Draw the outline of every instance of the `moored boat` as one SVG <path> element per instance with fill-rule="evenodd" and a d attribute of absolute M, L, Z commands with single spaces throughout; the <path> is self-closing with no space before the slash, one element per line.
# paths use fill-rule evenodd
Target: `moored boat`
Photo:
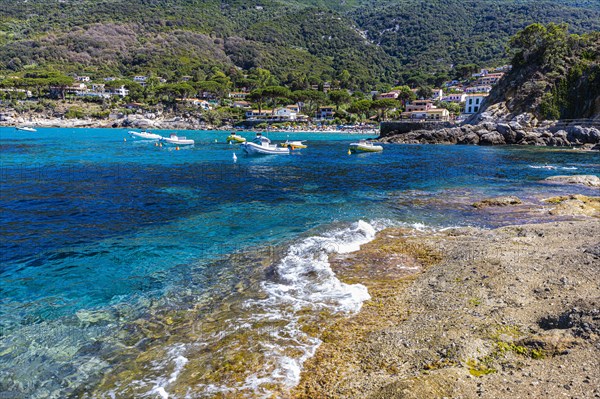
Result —
<path fill-rule="evenodd" d="M 161 135 L 155 134 L 145 131 L 140 132 L 132 131 L 127 132 L 134 138 L 136 138 L 148 140 L 159 140 L 163 138 Z"/>
<path fill-rule="evenodd" d="M 370 141 L 362 139 L 358 141 L 360 142 L 350 144 L 349 149 L 352 152 L 379 152 L 383 151 L 383 147 L 379 145 L 375 145 Z"/>
<path fill-rule="evenodd" d="M 269 138 L 262 136 L 262 133 L 257 133 L 256 138 L 252 142 L 248 142 L 242 143 L 242 147 L 247 154 L 280 155 L 287 155 L 290 153 L 290 149 L 287 147 L 282 147 L 272 144 Z"/>
<path fill-rule="evenodd" d="M 298 149 L 302 149 L 307 148 L 307 145 L 303 143 L 305 142 L 303 141 L 291 141 L 287 140 L 286 142 L 279 144 L 283 147 L 287 147 L 291 149 L 292 150 Z"/>
<path fill-rule="evenodd" d="M 18 126 L 17 125 L 16 130 L 21 131 L 33 132 L 37 132 L 37 130 L 31 127 L 23 126 Z"/>
<path fill-rule="evenodd" d="M 175 133 L 171 133 L 169 137 L 163 137 L 159 140 L 167 144 L 178 145 L 194 145 L 194 140 L 192 139 L 188 139 L 184 136 L 177 136 L 177 134 Z"/>
<path fill-rule="evenodd" d="M 227 143 L 233 142 L 236 143 L 244 143 L 247 141 L 246 138 L 242 137 L 242 136 L 232 132 L 226 139 Z"/>

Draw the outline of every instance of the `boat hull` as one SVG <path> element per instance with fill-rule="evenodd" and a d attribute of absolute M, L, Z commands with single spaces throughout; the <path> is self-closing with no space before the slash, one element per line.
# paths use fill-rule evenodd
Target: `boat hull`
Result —
<path fill-rule="evenodd" d="M 190 139 L 178 139 L 164 138 L 160 140 L 166 144 L 182 146 L 187 145 L 194 145 L 194 140 Z"/>
<path fill-rule="evenodd" d="M 383 151 L 383 147 L 382 146 L 372 145 L 371 146 L 367 145 L 355 144 L 354 143 L 350 145 L 350 151 L 355 153 L 360 152 L 379 152 Z"/>
<path fill-rule="evenodd" d="M 293 142 L 289 142 L 281 143 L 281 146 L 290 148 L 292 150 L 299 149 L 303 149 L 307 148 L 307 145 L 299 141 L 295 141 Z"/>
<path fill-rule="evenodd" d="M 37 130 L 33 128 L 27 127 L 16 127 L 16 130 L 21 131 L 33 132 L 37 132 Z"/>
<path fill-rule="evenodd" d="M 246 142 L 246 139 L 240 136 L 235 136 L 231 135 L 226 138 L 227 143 L 231 142 L 238 143 L 242 143 Z"/>
<path fill-rule="evenodd" d="M 274 145 L 271 145 L 267 147 L 250 142 L 247 142 L 242 144 L 243 149 L 247 154 L 252 155 L 289 155 L 290 151 L 288 147 L 278 147 Z"/>
<path fill-rule="evenodd" d="M 159 140 L 163 138 L 163 137 L 157 134 L 142 132 L 129 131 L 129 133 L 133 138 L 137 138 L 147 140 Z"/>

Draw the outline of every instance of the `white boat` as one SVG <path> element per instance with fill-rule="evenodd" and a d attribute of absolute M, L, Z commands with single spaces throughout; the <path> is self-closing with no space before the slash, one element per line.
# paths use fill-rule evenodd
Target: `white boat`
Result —
<path fill-rule="evenodd" d="M 255 139 L 251 142 L 242 143 L 241 145 L 244 150 L 247 154 L 253 154 L 276 155 L 287 155 L 290 153 L 290 149 L 287 147 L 281 147 L 270 143 L 272 142 L 267 138 L 258 133 Z"/>
<path fill-rule="evenodd" d="M 194 145 L 194 140 L 192 139 L 188 139 L 184 136 L 177 136 L 177 134 L 173 133 L 168 137 L 163 137 L 159 140 L 168 144 L 177 145 Z"/>
<path fill-rule="evenodd" d="M 16 129 L 16 130 L 21 131 L 33 132 L 37 132 L 37 130 L 31 127 L 21 126 L 22 127 L 17 126 Z"/>
<path fill-rule="evenodd" d="M 350 144 L 349 149 L 352 152 L 378 152 L 383 151 L 383 147 L 379 145 L 375 145 L 370 141 L 362 139 L 358 141 L 360 142 Z"/>
<path fill-rule="evenodd" d="M 298 149 L 302 149 L 307 148 L 307 145 L 303 143 L 305 142 L 303 141 L 291 141 L 287 140 L 286 142 L 279 144 L 283 147 L 287 147 L 291 149 L 292 150 Z"/>
<path fill-rule="evenodd" d="M 134 138 L 138 138 L 148 140 L 158 140 L 162 139 L 162 135 L 155 134 L 145 131 L 140 132 L 132 131 L 127 132 Z"/>

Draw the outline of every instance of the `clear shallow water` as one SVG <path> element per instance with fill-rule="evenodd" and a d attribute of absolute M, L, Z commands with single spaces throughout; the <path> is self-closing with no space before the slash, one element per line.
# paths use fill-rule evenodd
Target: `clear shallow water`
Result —
<path fill-rule="evenodd" d="M 277 392 L 296 381 L 302 361 L 313 353 L 319 343 L 303 322 L 323 323 L 321 312 L 344 315 L 357 310 L 368 295 L 360 285 L 347 286 L 339 282 L 328 267 L 326 252 L 345 251 L 372 238 L 375 230 L 386 225 L 421 223 L 431 227 L 468 224 L 494 226 L 501 222 L 480 217 L 466 206 L 446 205 L 459 197 L 466 202 L 486 196 L 515 194 L 523 198 L 571 192 L 575 189 L 538 183 L 543 177 L 559 174 L 599 174 L 599 154 L 543 148 L 387 145 L 381 154 L 347 155 L 348 144 L 360 137 L 355 135 L 296 133 L 289 138 L 308 140 L 309 148 L 291 156 L 248 158 L 237 147 L 224 144 L 226 132 L 182 132 L 197 141 L 195 147 L 178 151 L 130 139 L 125 130 L 93 129 L 39 129 L 36 134 L 0 127 L 0 296 L 0 388 L 19 397 L 62 397 L 87 393 L 101 398 L 110 393 L 116 397 L 148 394 L 155 397 L 214 396 L 216 392 L 254 396 Z M 269 134 L 274 141 L 287 139 L 287 133 Z M 234 358 L 234 349 L 245 358 Z"/>

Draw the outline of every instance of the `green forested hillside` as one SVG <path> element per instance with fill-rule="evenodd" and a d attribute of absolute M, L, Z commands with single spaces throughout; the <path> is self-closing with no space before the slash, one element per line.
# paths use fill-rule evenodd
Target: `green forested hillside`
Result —
<path fill-rule="evenodd" d="M 511 35 L 533 22 L 567 22 L 574 33 L 600 29 L 600 3 L 596 0 L 350 0 L 342 1 L 320 0 L 61 0 L 3 0 L 0 6 L 0 69 L 18 73 L 34 66 L 53 67 L 64 72 L 95 74 L 99 76 L 145 74 L 152 73 L 170 79 L 183 75 L 192 75 L 200 80 L 216 66 L 226 72 L 257 67 L 269 69 L 282 83 L 297 87 L 333 80 L 349 74 L 348 87 L 367 89 L 382 83 L 392 84 L 403 83 L 419 75 L 418 81 L 435 81 L 435 74 L 452 76 L 451 65 L 474 63 L 481 66 L 506 62 L 505 43 Z"/>

